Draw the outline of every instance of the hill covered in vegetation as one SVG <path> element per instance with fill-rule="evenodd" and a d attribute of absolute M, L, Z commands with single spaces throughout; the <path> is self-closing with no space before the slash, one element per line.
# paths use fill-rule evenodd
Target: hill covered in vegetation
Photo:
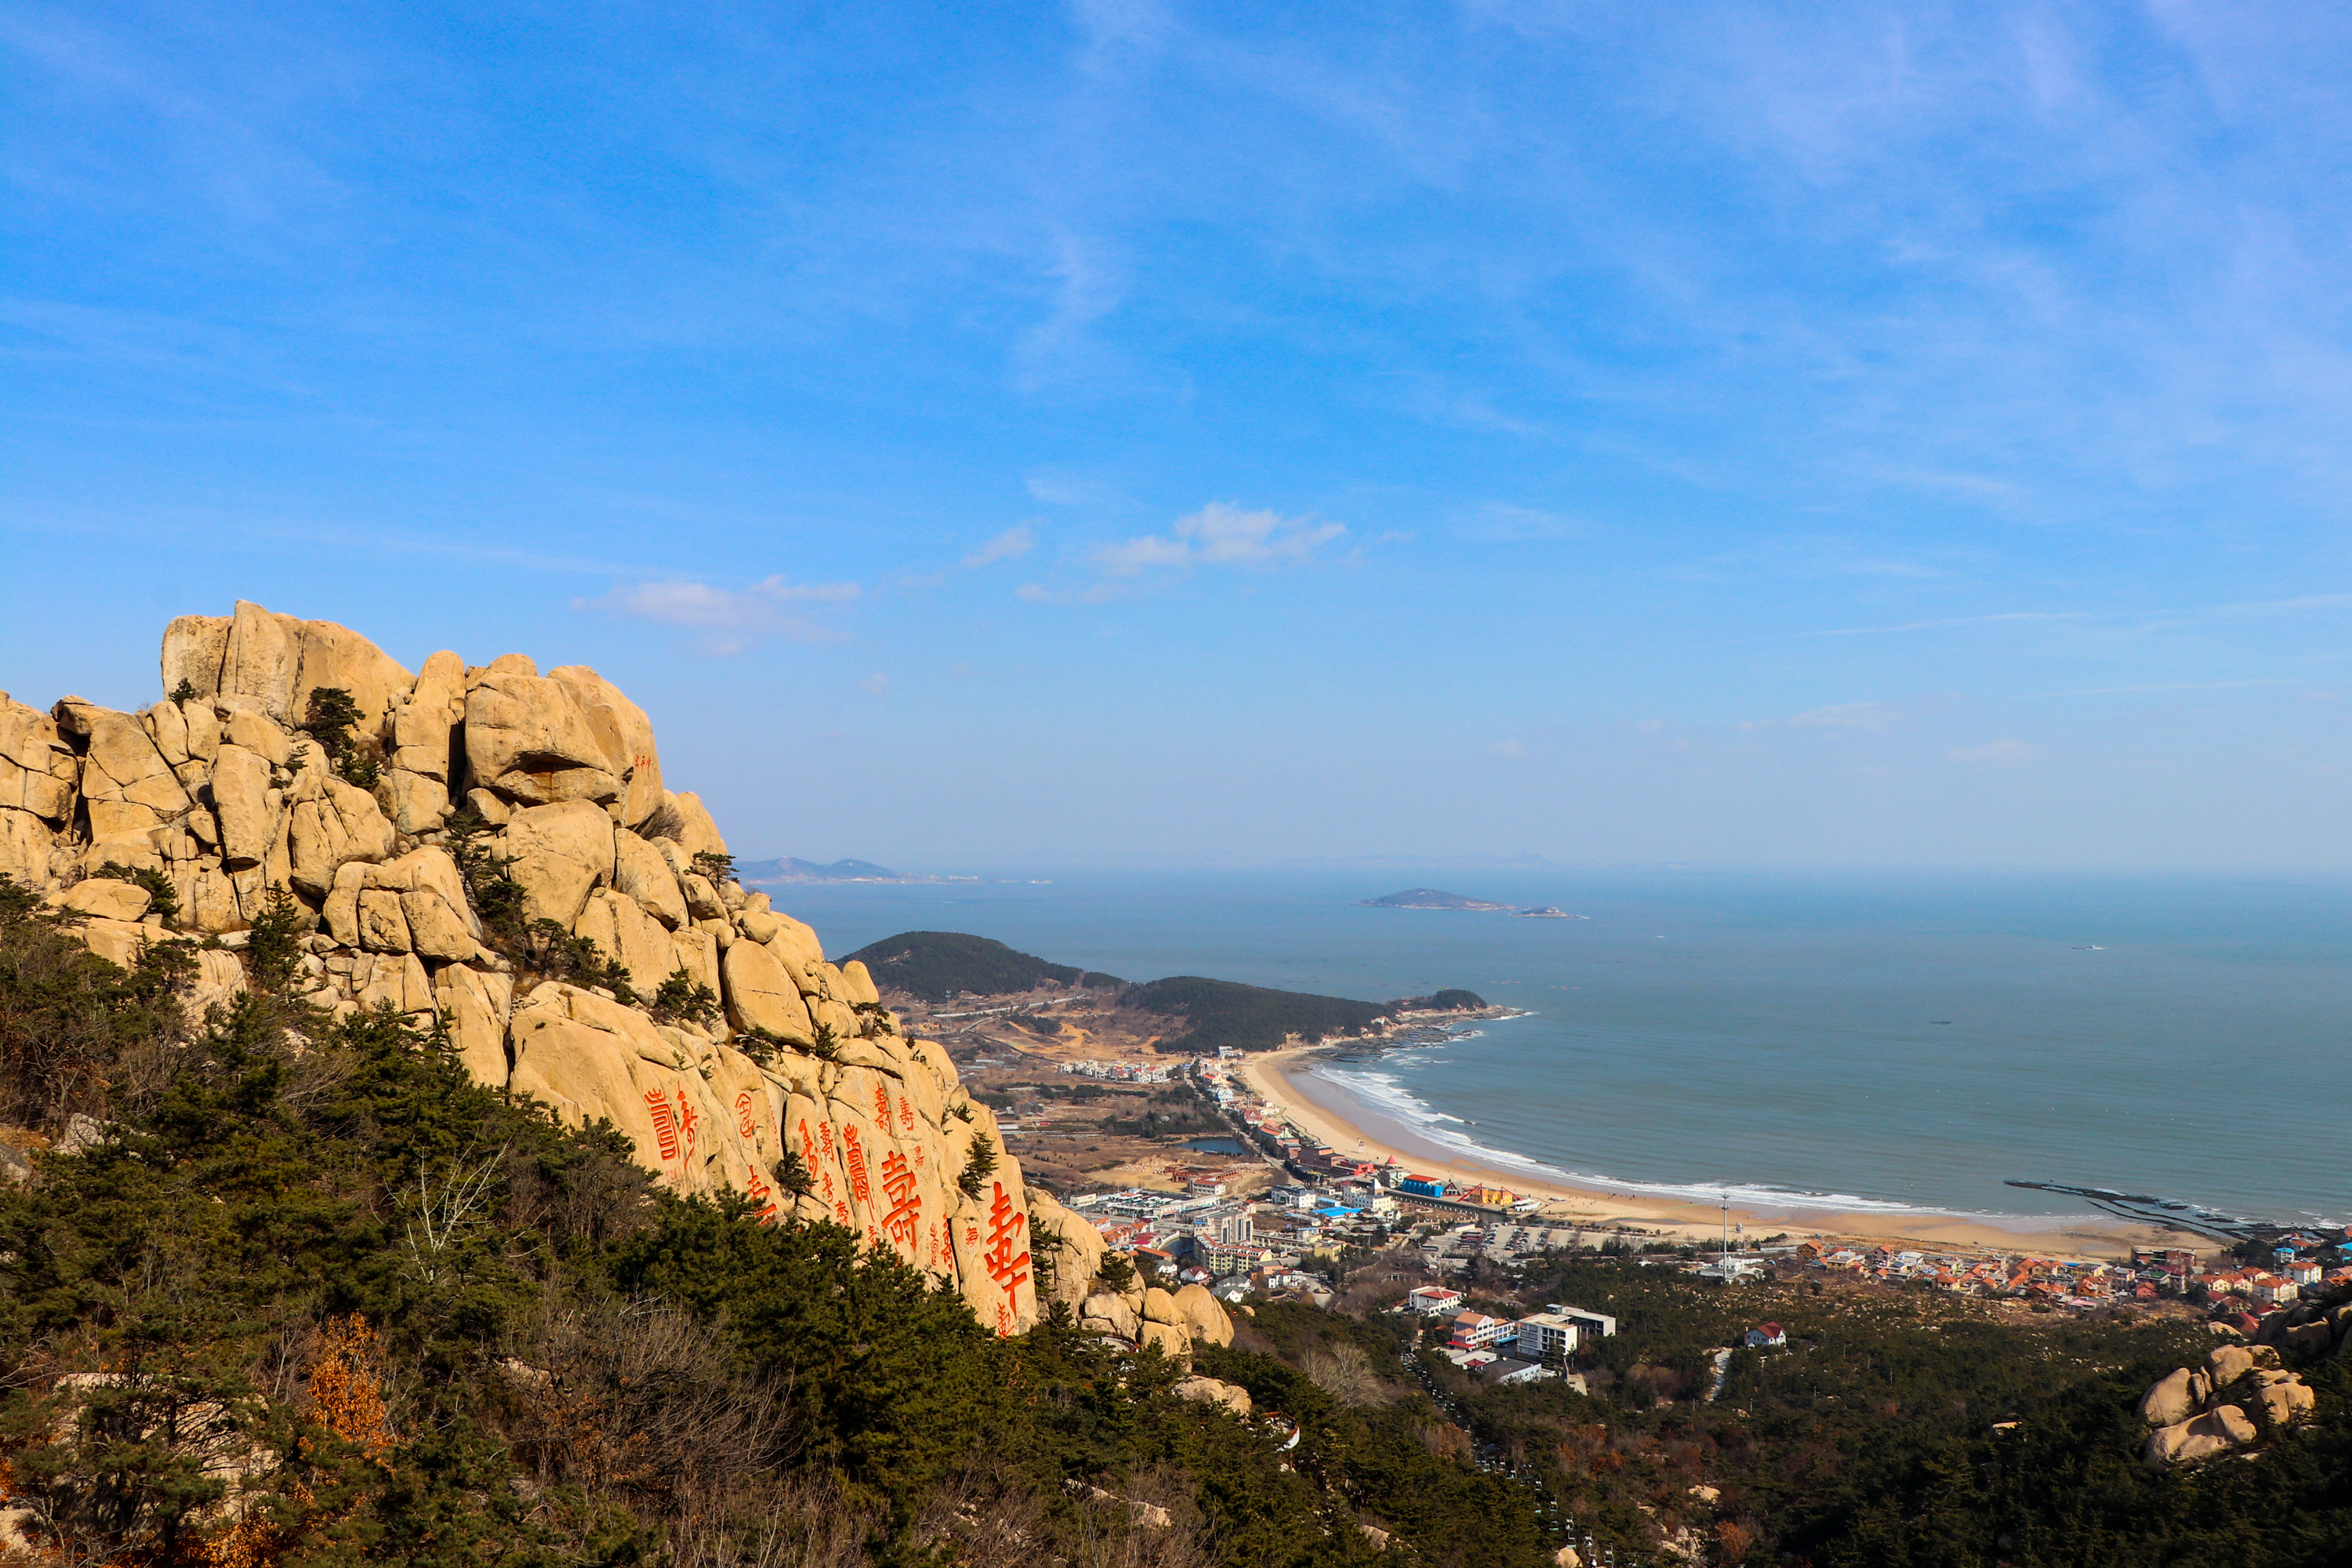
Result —
<path fill-rule="evenodd" d="M 1181 1022 L 1182 1027 L 1160 1042 L 1160 1051 L 1202 1055 L 1226 1047 L 1253 1052 L 1280 1047 L 1287 1039 L 1363 1035 L 1391 1017 L 1397 1005 L 1303 994 L 1194 976 L 1176 976 L 1131 987 L 1120 996 L 1120 1007 Z"/>
<path fill-rule="evenodd" d="M 765 1223 L 751 1200 L 664 1191 L 608 1128 L 566 1131 L 541 1110 L 472 1081 L 443 1037 L 385 1010 L 337 1020 L 271 991 L 243 993 L 200 1021 L 182 1010 L 185 966 L 164 946 L 129 973 L 86 951 L 56 915 L 0 879 L 0 1081 L 32 1153 L 28 1180 L 0 1185 L 0 1432 L 16 1540 L 46 1561 L 168 1564 L 784 1564 L 1107 1563 L 1339 1567 L 1379 1560 L 1359 1521 L 1407 1497 L 1441 1561 L 1533 1568 L 1550 1560 L 1537 1517 L 1507 1483 L 1430 1449 L 1417 1409 L 1351 1408 L 1276 1358 L 1244 1352 L 1218 1362 L 1282 1415 L 1269 1424 L 1175 1394 L 1178 1364 L 1077 1331 L 1065 1304 L 1025 1336 L 1000 1339 L 918 1269 L 829 1223 Z"/>
<path fill-rule="evenodd" d="M 863 962 L 877 986 L 930 1002 L 944 1002 L 964 994 L 984 996 L 1018 994 L 1050 986 L 1119 991 L 1128 984 L 1118 977 L 1051 963 L 989 938 L 953 932 L 908 931 L 869 944 L 844 962 Z"/>
<path fill-rule="evenodd" d="M 1043 988 L 1079 986 L 1114 995 L 1118 1010 L 1142 1018 L 1162 1033 L 1160 1050 L 1200 1055 L 1223 1047 L 1252 1051 L 1277 1048 L 1288 1040 L 1364 1035 L 1408 1010 L 1478 1011 L 1487 1005 L 1476 994 L 1458 988 L 1382 1003 L 1280 990 L 1196 976 L 1178 976 L 1131 985 L 1115 976 L 1048 962 L 993 940 L 962 933 L 909 931 L 870 943 L 844 961 L 863 963 L 878 988 L 937 1005 L 964 994 L 978 997 L 1016 995 Z"/>

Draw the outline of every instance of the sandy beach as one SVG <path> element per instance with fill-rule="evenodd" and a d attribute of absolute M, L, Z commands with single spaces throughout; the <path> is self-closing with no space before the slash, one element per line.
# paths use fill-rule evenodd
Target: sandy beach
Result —
<path fill-rule="evenodd" d="M 1726 1216 L 1718 1206 L 1534 1178 L 1523 1171 L 1480 1163 L 1459 1152 L 1445 1156 L 1400 1146 L 1402 1142 L 1363 1125 L 1342 1092 L 1303 1071 L 1317 1058 L 1331 1054 L 1327 1047 L 1306 1047 L 1254 1056 L 1244 1059 L 1239 1074 L 1246 1084 L 1311 1135 L 1333 1148 L 1396 1161 L 1416 1173 L 1497 1186 L 1547 1200 L 1541 1214 L 1547 1223 L 1601 1229 L 1626 1226 L 1673 1239 L 1712 1240 L 1720 1237 Z M 1747 1240 L 1774 1235 L 1970 1252 L 2005 1252 L 2055 1258 L 2113 1261 L 2128 1256 L 2131 1247 L 2201 1245 L 2179 1234 L 2094 1215 L 2053 1217 L 2047 1224 L 2002 1226 L 1978 1215 L 1866 1213 L 1793 1207 L 1768 1209 L 1733 1205 L 1728 1221 L 1745 1227 Z"/>

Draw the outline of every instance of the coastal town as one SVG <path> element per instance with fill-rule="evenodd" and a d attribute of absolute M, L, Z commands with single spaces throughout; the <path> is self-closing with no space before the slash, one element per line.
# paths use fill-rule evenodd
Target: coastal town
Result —
<path fill-rule="evenodd" d="M 1376 1272 L 1402 1299 L 1397 1309 L 1444 1318 L 1444 1353 L 1468 1372 L 1514 1381 L 1564 1374 L 1580 1336 L 1614 1333 L 1613 1321 L 1579 1319 L 1571 1305 L 1517 1319 L 1484 1317 L 1466 1309 L 1478 1287 L 1546 1257 L 1601 1253 L 1734 1287 L 1744 1281 L 1810 1279 L 1832 1288 L 1954 1293 L 2006 1311 L 2065 1314 L 2152 1313 L 2207 1319 L 2221 1332 L 2264 1337 L 2264 1322 L 2305 1297 L 2352 1282 L 2352 1230 L 2309 1228 L 2219 1251 L 2212 1244 L 2135 1247 L 2101 1258 L 2000 1248 L 1922 1247 L 1807 1234 L 1699 1237 L 1672 1227 L 1580 1215 L 1561 1200 L 1416 1170 L 1386 1152 L 1333 1148 L 1253 1086 L 1238 1052 L 1180 1060 L 1066 1059 L 1054 1068 L 1067 1080 L 1192 1097 L 1193 1113 L 1171 1123 L 1184 1134 L 1156 1168 L 1129 1161 L 1120 1184 L 1072 1193 L 1066 1201 L 1148 1278 L 1205 1286 L 1227 1302 L 1284 1298 L 1328 1306 L 1351 1280 Z M 1006 1121 L 1008 1135 L 1034 1140 L 1053 1129 L 1053 1116 Z"/>

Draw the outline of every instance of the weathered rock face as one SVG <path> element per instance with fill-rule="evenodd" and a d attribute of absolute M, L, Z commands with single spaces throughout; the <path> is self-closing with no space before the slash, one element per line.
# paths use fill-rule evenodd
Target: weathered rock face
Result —
<path fill-rule="evenodd" d="M 629 1137 L 640 1163 L 679 1193 L 748 1194 L 769 1218 L 836 1222 L 956 1289 L 985 1324 L 1010 1335 L 1038 1321 L 1040 1271 L 1054 1281 L 1047 1301 L 1113 1303 L 1110 1331 L 1181 1354 L 1223 1322 L 1222 1310 L 1161 1296 L 1163 1321 L 1143 1323 L 1131 1302 L 1096 1285 L 1104 1247 L 1093 1226 L 1028 1187 L 986 1107 L 970 1100 L 943 1050 L 898 1035 L 862 966 L 828 964 L 814 931 L 732 882 L 712 883 L 694 857 L 728 847 L 699 798 L 666 789 L 646 713 L 585 666 L 551 671 L 514 654 L 472 668 L 453 652 L 434 653 L 415 676 L 356 633 L 240 603 L 232 616 L 181 616 L 163 641 L 164 701 L 131 715 L 68 697 L 46 714 L 0 696 L 0 872 L 86 917 L 79 929 L 93 950 L 127 965 L 151 942 L 245 931 L 274 887 L 287 889 L 311 931 L 294 989 L 337 1014 L 382 1005 L 443 1025 L 476 1079 L 538 1100 L 571 1126 L 608 1121 Z M 457 807 L 469 805 L 499 829 L 485 845 L 520 886 L 526 919 L 552 921 L 624 967 L 641 1005 L 529 971 L 530 952 L 495 951 L 446 836 Z M 352 697 L 356 753 L 379 770 L 371 787 L 353 783 L 299 727 L 328 687 Z M 192 1002 L 200 1011 L 247 984 L 236 951 L 202 951 Z M 717 1013 L 655 1016 L 645 1002 L 677 971 L 709 990 Z M 145 886 L 96 872 L 108 862 L 166 877 L 180 904 L 168 922 Z M 981 1177 L 973 1154 L 984 1141 L 996 1168 Z"/>
<path fill-rule="evenodd" d="M 2143 1397 L 2138 1407 L 2140 1417 L 2150 1426 L 2168 1426 L 2187 1420 L 2199 1407 L 2200 1402 L 2192 1388 L 2193 1373 L 2181 1367 L 2152 1386 Z"/>
<path fill-rule="evenodd" d="M 1202 1376 L 1190 1376 L 1178 1381 L 1171 1389 L 1177 1396 L 1221 1405 L 1245 1420 L 1252 1414 L 1253 1401 L 1247 1390 L 1238 1385 Z"/>
<path fill-rule="evenodd" d="M 2158 1429 L 2149 1436 L 2146 1458 L 2151 1465 L 2189 1465 L 2252 1444 L 2258 1434 L 2252 1422 L 2235 1405 L 2223 1405 L 2203 1415 Z"/>
<path fill-rule="evenodd" d="M 2247 1412 L 2259 1405 L 2273 1430 L 2283 1430 L 2308 1419 L 2315 1408 L 2316 1395 L 2296 1373 L 2284 1368 L 2275 1347 L 2228 1344 L 2210 1352 L 2204 1370 L 2178 1369 L 2151 1386 L 2138 1405 L 2142 1419 L 2154 1426 L 2143 1456 L 2150 1467 L 2185 1466 L 2256 1443 L 2261 1432 Z M 2327 1342 L 2305 1341 L 2314 1351 L 2326 1351 Z"/>
<path fill-rule="evenodd" d="M 1232 1322 L 1223 1306 L 1206 1288 L 1197 1283 L 1183 1286 L 1173 1297 L 1173 1305 L 1192 1342 L 1226 1346 L 1231 1344 L 1233 1336 Z"/>
<path fill-rule="evenodd" d="M 622 795 L 620 771 L 604 745 L 575 685 L 519 671 L 491 669 L 467 690 L 464 731 L 467 773 L 476 784 L 509 800 L 540 806 L 566 802 L 614 803 Z"/>

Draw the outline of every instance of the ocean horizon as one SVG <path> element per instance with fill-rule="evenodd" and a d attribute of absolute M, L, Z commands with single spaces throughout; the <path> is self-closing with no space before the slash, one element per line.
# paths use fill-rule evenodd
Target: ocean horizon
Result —
<path fill-rule="evenodd" d="M 772 889 L 779 908 L 812 923 L 835 955 L 906 929 L 959 931 L 1138 982 L 1181 973 L 1377 1001 L 1459 985 L 1528 1016 L 1484 1023 L 1446 1044 L 1327 1059 L 1311 1068 L 1318 1084 L 1430 1152 L 1631 1192 L 1756 1207 L 1959 1214 L 2029 1221 L 2091 1212 L 2081 1200 L 2004 1184 L 2028 1179 L 2156 1194 L 2252 1218 L 2316 1225 L 2352 1215 L 2352 1085 L 2340 1070 L 2352 1022 L 2352 879 L 2221 876 L 1793 875 L 1491 868 L 1439 873 L 1350 867 L 1269 872 L 1107 873 L 923 884 L 801 884 Z M 1414 881 L 1523 907 L 1555 905 L 1580 920 L 1370 908 L 1360 903 Z"/>

